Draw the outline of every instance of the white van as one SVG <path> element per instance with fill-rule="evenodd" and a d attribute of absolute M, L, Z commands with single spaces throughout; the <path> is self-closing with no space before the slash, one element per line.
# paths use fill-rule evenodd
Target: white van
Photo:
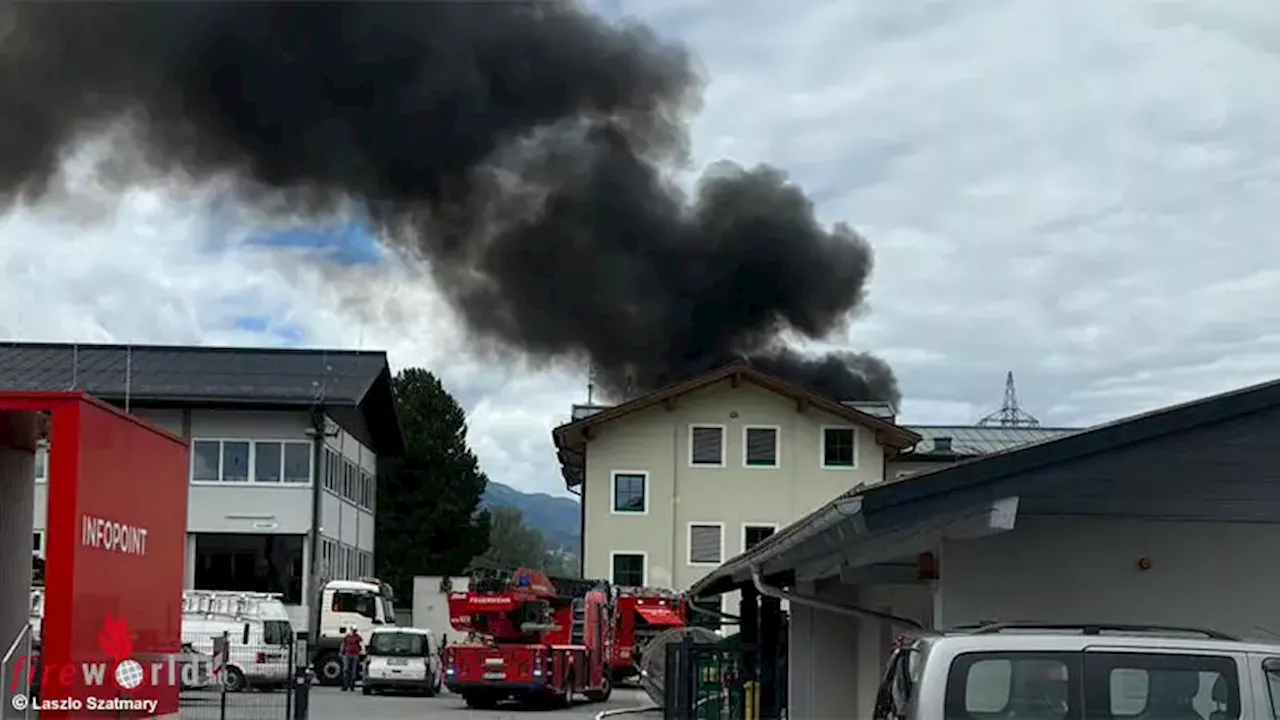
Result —
<path fill-rule="evenodd" d="M 402 690 L 433 696 L 440 691 L 442 680 L 442 663 L 434 635 L 431 630 L 405 627 L 373 628 L 365 646 L 366 662 L 363 674 L 363 695 L 372 695 L 375 691 Z"/>
<path fill-rule="evenodd" d="M 287 611 L 279 596 L 273 594 L 188 590 L 183 595 L 182 641 L 200 653 L 213 655 L 214 637 L 226 634 L 229 642 L 228 663 L 222 679 L 228 690 L 239 691 L 250 687 L 279 686 L 289 683 L 292 673 L 295 632 Z"/>
<path fill-rule="evenodd" d="M 1126 625 L 1068 625 L 1005 623 L 984 626 L 965 631 L 925 636 L 894 652 L 875 702 L 874 720 L 948 720 L 1002 719 L 1075 720 L 1082 718 L 1132 718 L 1136 720 L 1273 720 L 1280 717 L 1280 645 L 1248 642 L 1209 630 Z"/>
<path fill-rule="evenodd" d="M 222 679 L 228 691 L 241 691 L 251 687 L 281 686 L 287 684 L 291 677 L 292 624 L 287 621 L 246 619 L 242 620 L 222 617 L 196 618 L 184 617 L 182 624 L 182 641 L 201 654 L 214 655 L 214 639 L 226 633 L 229 643 L 227 664 Z"/>

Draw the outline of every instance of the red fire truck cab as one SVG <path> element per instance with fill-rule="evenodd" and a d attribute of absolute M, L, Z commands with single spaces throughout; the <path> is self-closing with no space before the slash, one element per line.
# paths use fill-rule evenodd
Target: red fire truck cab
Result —
<path fill-rule="evenodd" d="M 674 627 L 683 627 L 687 625 L 687 606 L 683 594 L 668 590 L 645 587 L 615 587 L 615 632 L 614 655 L 612 664 L 614 681 L 619 682 L 639 674 L 639 663 L 646 646 L 659 633 Z"/>
<path fill-rule="evenodd" d="M 488 709 L 507 699 L 533 705 L 568 705 L 578 694 L 593 702 L 605 702 L 612 692 L 613 626 L 613 596 L 607 582 L 549 578 L 536 570 L 520 569 L 513 572 L 486 571 L 473 576 L 468 591 L 450 593 L 448 600 L 450 623 L 455 630 L 468 633 L 468 640 L 448 646 L 445 652 L 445 685 L 473 708 Z"/>

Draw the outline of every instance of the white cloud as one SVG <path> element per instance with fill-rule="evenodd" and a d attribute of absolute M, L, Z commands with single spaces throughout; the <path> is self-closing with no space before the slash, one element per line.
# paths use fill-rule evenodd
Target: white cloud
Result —
<path fill-rule="evenodd" d="M 1280 101 L 1265 90 L 1280 81 L 1280 19 L 1269 0 L 1127 3 L 1108 1 L 993 0 L 981 3 L 730 0 L 610 0 L 609 5 L 650 20 L 693 45 L 710 80 L 694 143 L 700 165 L 722 158 L 782 165 L 817 197 L 824 220 L 849 220 L 874 243 L 878 256 L 868 315 L 852 328 L 850 343 L 888 356 L 902 377 L 907 420 L 949 422 L 975 419 L 999 404 L 1005 370 L 1015 370 L 1025 408 L 1054 424 L 1092 422 L 1277 376 L 1280 341 L 1268 324 L 1280 299 L 1280 245 L 1270 237 L 1280 222 L 1280 137 L 1273 128 Z M 461 355 L 457 323 L 416 271 L 395 265 L 359 280 L 373 299 L 356 305 L 317 266 L 231 243 L 220 256 L 203 249 L 217 237 L 246 233 L 248 218 L 226 216 L 211 195 L 150 190 L 132 192 L 108 216 L 88 224 L 53 209 L 21 210 L 0 220 L 0 325 L 5 335 L 25 338 L 230 343 L 262 342 L 262 335 L 233 329 L 236 316 L 266 314 L 302 328 L 309 344 L 385 347 L 397 365 L 424 365 L 440 373 L 469 408 L 473 442 L 490 477 L 528 490 L 559 491 L 548 431 L 586 391 L 572 374 L 506 366 Z"/>

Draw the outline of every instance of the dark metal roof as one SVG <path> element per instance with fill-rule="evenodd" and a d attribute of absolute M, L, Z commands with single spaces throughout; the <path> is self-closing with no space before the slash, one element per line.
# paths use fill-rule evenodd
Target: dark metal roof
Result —
<path fill-rule="evenodd" d="M 916 456 L 972 457 L 992 454 L 1071 433 L 1078 432 L 1080 428 L 1012 427 L 988 426 L 927 426 L 907 425 L 907 427 L 922 436 L 922 440 L 917 444 L 912 452 L 899 458 L 906 460 Z M 950 438 L 950 450 L 945 448 L 945 438 Z"/>
<path fill-rule="evenodd" d="M 982 495 L 984 500 L 1017 493 L 1020 481 L 1032 479 L 1034 472 L 1062 463 L 1121 450 L 1195 428 L 1214 425 L 1280 407 L 1280 381 L 1272 381 L 1149 412 L 1000 452 L 963 461 L 934 470 L 928 470 L 873 485 L 858 485 L 744 553 L 732 558 L 697 582 L 689 591 L 694 595 L 718 594 L 735 588 L 752 566 L 788 564 L 794 553 L 804 554 L 804 545 L 824 532 L 844 523 L 867 524 L 873 520 L 885 526 L 898 526 L 965 507 Z M 847 509 L 856 504 L 856 513 Z"/>
<path fill-rule="evenodd" d="M 365 428 L 347 428 L 382 454 L 400 454 L 404 442 L 391 397 L 389 364 L 385 352 L 371 351 L 174 346 L 37 343 L 0 343 L 0 390 L 79 390 L 116 403 L 127 396 L 135 403 L 216 406 L 292 406 L 358 409 Z"/>

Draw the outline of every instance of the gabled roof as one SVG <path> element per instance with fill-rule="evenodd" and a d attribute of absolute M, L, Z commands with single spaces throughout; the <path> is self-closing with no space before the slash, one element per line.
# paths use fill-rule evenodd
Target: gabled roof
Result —
<path fill-rule="evenodd" d="M 586 443 L 592 429 L 657 405 L 669 404 L 681 396 L 698 391 L 727 380 L 736 387 L 738 383 L 747 382 L 795 401 L 799 410 L 810 407 L 875 431 L 877 442 L 885 446 L 901 450 L 910 447 L 920 440 L 919 435 L 905 428 L 765 372 L 745 362 L 734 362 L 707 373 L 611 407 L 600 409 L 554 429 L 553 436 L 567 487 L 580 485 Z"/>
<path fill-rule="evenodd" d="M 385 352 L 311 349 L 39 343 L 0 343 L 0 390 L 78 390 L 118 404 L 127 396 L 138 405 L 180 405 L 215 407 L 323 407 L 346 429 L 380 454 L 397 455 L 404 449 L 402 433 L 394 409 L 389 365 Z"/>
<path fill-rule="evenodd" d="M 876 524 L 878 517 L 893 516 L 895 527 L 915 518 L 973 506 L 973 495 L 987 489 L 986 495 L 1018 495 L 1019 485 L 1039 470 L 1086 457 L 1105 454 L 1200 427 L 1209 426 L 1280 407 L 1280 381 L 1273 381 L 1159 409 L 988 455 L 870 485 L 858 485 L 745 552 L 730 559 L 695 583 L 689 591 L 693 596 L 723 593 L 749 579 L 751 568 L 789 564 L 794 554 L 808 555 L 808 545 L 825 532 L 847 522 L 863 528 L 840 536 L 844 545 Z M 856 513 L 847 509 L 856 504 Z M 988 490 L 1000 486 L 999 493 Z"/>

